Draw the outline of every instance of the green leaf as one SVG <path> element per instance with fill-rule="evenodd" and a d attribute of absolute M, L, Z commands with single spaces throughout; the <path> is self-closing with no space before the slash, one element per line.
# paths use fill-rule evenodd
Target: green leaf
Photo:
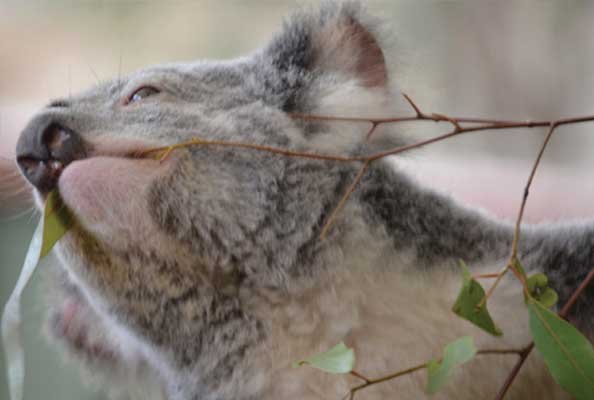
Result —
<path fill-rule="evenodd" d="M 544 306 L 544 307 L 549 308 L 553 307 L 557 302 L 558 300 L 558 295 L 554 290 L 550 288 L 546 288 L 543 292 L 536 297 L 536 300 Z"/>
<path fill-rule="evenodd" d="M 552 288 L 548 287 L 548 277 L 542 273 L 538 273 L 531 276 L 526 280 L 526 284 L 531 296 L 547 308 L 554 306 L 558 300 L 558 295 Z M 528 302 L 527 296 L 525 298 L 526 302 Z"/>
<path fill-rule="evenodd" d="M 353 368 L 355 360 L 354 350 L 349 348 L 342 342 L 326 352 L 312 356 L 303 360 L 293 363 L 293 367 L 295 368 L 300 366 L 306 364 L 324 371 L 335 374 L 342 374 L 351 372 Z"/>
<path fill-rule="evenodd" d="M 442 360 L 433 359 L 428 364 L 428 378 L 427 391 L 430 395 L 436 393 L 439 389 L 446 381 L 452 369 L 467 362 L 473 358 L 477 351 L 471 336 L 466 336 L 452 342 L 445 347 Z"/>
<path fill-rule="evenodd" d="M 502 332 L 494 323 L 487 309 L 486 302 L 479 308 L 478 305 L 485 296 L 485 292 L 481 285 L 476 280 L 472 279 L 471 275 L 466 265 L 461 260 L 461 266 L 463 273 L 463 285 L 460 291 L 457 299 L 452 309 L 454 313 L 467 320 L 489 333 L 496 336 L 501 336 Z"/>
<path fill-rule="evenodd" d="M 534 292 L 540 289 L 544 289 L 547 288 L 548 284 L 548 280 L 547 276 L 541 273 L 537 273 L 529 277 L 526 282 L 528 288 L 531 294 L 534 294 Z"/>
<path fill-rule="evenodd" d="M 42 258 L 48 254 L 56 243 L 69 229 L 72 225 L 73 219 L 67 208 L 63 203 L 57 190 L 53 190 L 49 194 L 46 201 L 44 213 L 43 236 L 41 252 L 39 257 Z"/>
<path fill-rule="evenodd" d="M 573 326 L 538 302 L 533 299 L 528 299 L 528 305 L 530 320 L 530 327 L 535 345 L 543 357 L 552 375 L 559 385 L 572 395 L 577 400 L 590 400 L 594 398 L 594 350 L 591 343 Z"/>

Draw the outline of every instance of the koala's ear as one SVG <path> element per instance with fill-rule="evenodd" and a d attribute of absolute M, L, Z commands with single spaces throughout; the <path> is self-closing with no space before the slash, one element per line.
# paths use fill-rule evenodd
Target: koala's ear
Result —
<path fill-rule="evenodd" d="M 348 78 L 357 79 L 362 86 L 371 88 L 388 86 L 388 75 L 384 55 L 376 37 L 372 31 L 374 24 L 357 3 L 348 2 L 340 4 L 329 2 L 324 5 L 319 13 L 298 12 L 285 22 L 282 32 L 273 39 L 265 53 L 280 72 L 309 73 L 313 76 L 329 73 L 339 74 Z"/>

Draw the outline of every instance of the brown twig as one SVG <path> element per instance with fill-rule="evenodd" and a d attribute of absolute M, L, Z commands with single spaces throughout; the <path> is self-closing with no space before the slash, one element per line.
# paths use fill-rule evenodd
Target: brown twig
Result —
<path fill-rule="evenodd" d="M 476 280 L 479 279 L 488 279 L 497 278 L 499 277 L 499 273 L 490 273 L 486 274 L 481 274 L 472 276 L 472 279 Z"/>
<path fill-rule="evenodd" d="M 539 165 L 545 150 L 559 122 L 555 121 L 550 123 L 548 132 L 542 144 L 536 159 L 533 165 L 523 192 L 521 203 L 515 225 L 511 253 L 507 265 L 500 271 L 498 276 L 483 298 L 476 307 L 482 307 L 484 304 L 493 293 L 505 274 L 511 269 L 522 284 L 526 293 L 528 291 L 524 277 L 515 269 L 515 264 L 519 262 L 518 257 L 518 249 L 521 231 L 521 225 L 530 189 L 537 169 Z"/>
<path fill-rule="evenodd" d="M 594 266 L 592 268 L 584 280 L 580 284 L 576 290 L 573 293 L 570 298 L 565 304 L 559 313 L 559 316 L 563 318 L 567 318 L 568 314 L 573 307 L 577 301 L 579 297 L 591 283 L 594 279 Z"/>
<path fill-rule="evenodd" d="M 350 389 L 349 393 L 347 395 L 350 400 L 354 400 L 355 393 L 368 387 L 374 385 L 398 378 L 405 375 L 415 372 L 422 369 L 427 368 L 428 363 L 424 363 L 419 365 L 402 370 L 376 379 L 369 379 L 358 373 L 354 373 L 353 375 L 364 380 L 364 383 L 354 387 Z"/>
<path fill-rule="evenodd" d="M 371 379 L 356 371 L 351 371 L 350 374 L 364 381 L 365 382 L 350 389 L 349 393 L 344 397 L 348 397 L 351 400 L 353 400 L 355 393 L 366 388 L 377 384 L 396 379 L 405 375 L 427 368 L 429 363 L 424 363 L 392 373 L 375 379 Z M 483 349 L 477 351 L 476 355 L 503 355 L 514 354 L 521 355 L 526 349 Z"/>
<path fill-rule="evenodd" d="M 328 232 L 337 216 L 347 202 L 350 196 L 356 188 L 370 164 L 372 161 L 366 161 L 361 167 L 358 172 L 350 186 L 348 187 L 343 196 L 326 221 L 321 231 L 320 236 L 321 239 L 325 239 Z"/>
<path fill-rule="evenodd" d="M 520 354 L 520 357 L 510 373 L 507 377 L 506 380 L 500 389 L 496 396 L 496 400 L 502 400 L 519 372 L 528 356 L 532 350 L 534 346 L 534 342 L 532 342 L 526 346 Z"/>
<path fill-rule="evenodd" d="M 298 157 L 337 162 L 366 162 L 363 173 L 369 163 L 389 156 L 398 154 L 467 133 L 490 130 L 495 130 L 515 128 L 528 128 L 550 126 L 550 131 L 546 143 L 557 126 L 583 122 L 594 121 L 594 116 L 579 117 L 555 121 L 516 121 L 453 117 L 437 113 L 427 114 L 423 112 L 408 95 L 402 94 L 415 112 L 415 116 L 387 118 L 370 118 L 293 114 L 288 115 L 293 119 L 328 121 L 357 122 L 366 122 L 372 124 L 371 129 L 366 133 L 368 139 L 380 124 L 428 120 L 436 122 L 448 122 L 453 126 L 453 130 L 447 133 L 435 137 L 392 149 L 362 156 L 346 156 L 322 154 L 298 151 L 251 143 L 219 140 L 209 140 L 197 138 L 189 141 L 168 146 L 155 148 L 143 151 L 141 155 L 157 152 L 162 152 L 160 159 L 164 160 L 176 149 L 195 145 L 206 146 L 218 146 L 249 149 L 267 152 L 292 157 Z M 329 220 L 324 224 L 322 233 L 319 237 L 325 237 L 328 230 L 361 178 L 362 170 L 352 185 L 333 211 Z M 509 268 L 509 265 L 500 272 L 501 276 L 496 281 L 484 300 L 485 302 Z M 545 144 L 537 161 L 536 167 L 544 150 Z M 535 169 L 534 168 L 528 186 L 531 182 Z M 463 124 L 472 124 L 472 126 L 463 126 Z M 520 213 L 523 214 L 523 206 Z"/>

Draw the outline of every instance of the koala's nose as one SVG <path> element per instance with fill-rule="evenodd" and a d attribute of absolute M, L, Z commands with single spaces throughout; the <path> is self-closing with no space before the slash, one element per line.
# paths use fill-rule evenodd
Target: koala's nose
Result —
<path fill-rule="evenodd" d="M 42 193 L 47 193 L 56 187 L 60 175 L 63 169 L 74 160 L 84 158 L 85 150 L 81 138 L 72 130 L 57 122 L 42 118 L 41 120 L 33 121 L 22 133 L 18 141 L 16 150 L 17 162 L 25 178 Z"/>

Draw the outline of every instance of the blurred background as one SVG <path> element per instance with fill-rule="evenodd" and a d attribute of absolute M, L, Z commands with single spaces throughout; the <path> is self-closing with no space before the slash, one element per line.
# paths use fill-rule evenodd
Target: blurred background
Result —
<path fill-rule="evenodd" d="M 12 159 L 17 136 L 34 112 L 54 98 L 63 97 L 102 81 L 153 63 L 213 58 L 224 59 L 244 55 L 261 46 L 280 25 L 283 16 L 299 4 L 313 4 L 317 2 L 214 0 L 210 1 L 138 0 L 42 0 L 18 1 L 0 0 L 0 304 L 4 304 L 15 283 L 38 216 L 30 214 L 31 199 L 16 176 Z M 594 114 L 594 1 L 508 1 L 369 1 L 371 12 L 384 18 L 395 37 L 389 55 L 393 83 L 412 97 L 424 111 L 459 116 L 507 119 L 552 119 L 569 116 Z M 514 219 L 528 172 L 546 132 L 539 129 L 472 134 L 443 142 L 406 156 L 405 167 L 419 179 L 473 205 L 479 206 L 498 216 Z M 526 221 L 566 220 L 594 215 L 594 186 L 588 170 L 594 166 L 594 123 L 560 129 L 550 144 L 536 178 L 527 209 Z M 43 339 L 40 326 L 43 307 L 38 275 L 25 293 L 24 308 L 27 359 L 25 399 L 104 399 L 97 387 L 82 386 L 76 366 L 65 363 Z M 424 124 L 409 129 L 420 139 L 436 132 L 434 126 Z M 0 362 L 0 399 L 8 399 L 3 358 Z"/>

